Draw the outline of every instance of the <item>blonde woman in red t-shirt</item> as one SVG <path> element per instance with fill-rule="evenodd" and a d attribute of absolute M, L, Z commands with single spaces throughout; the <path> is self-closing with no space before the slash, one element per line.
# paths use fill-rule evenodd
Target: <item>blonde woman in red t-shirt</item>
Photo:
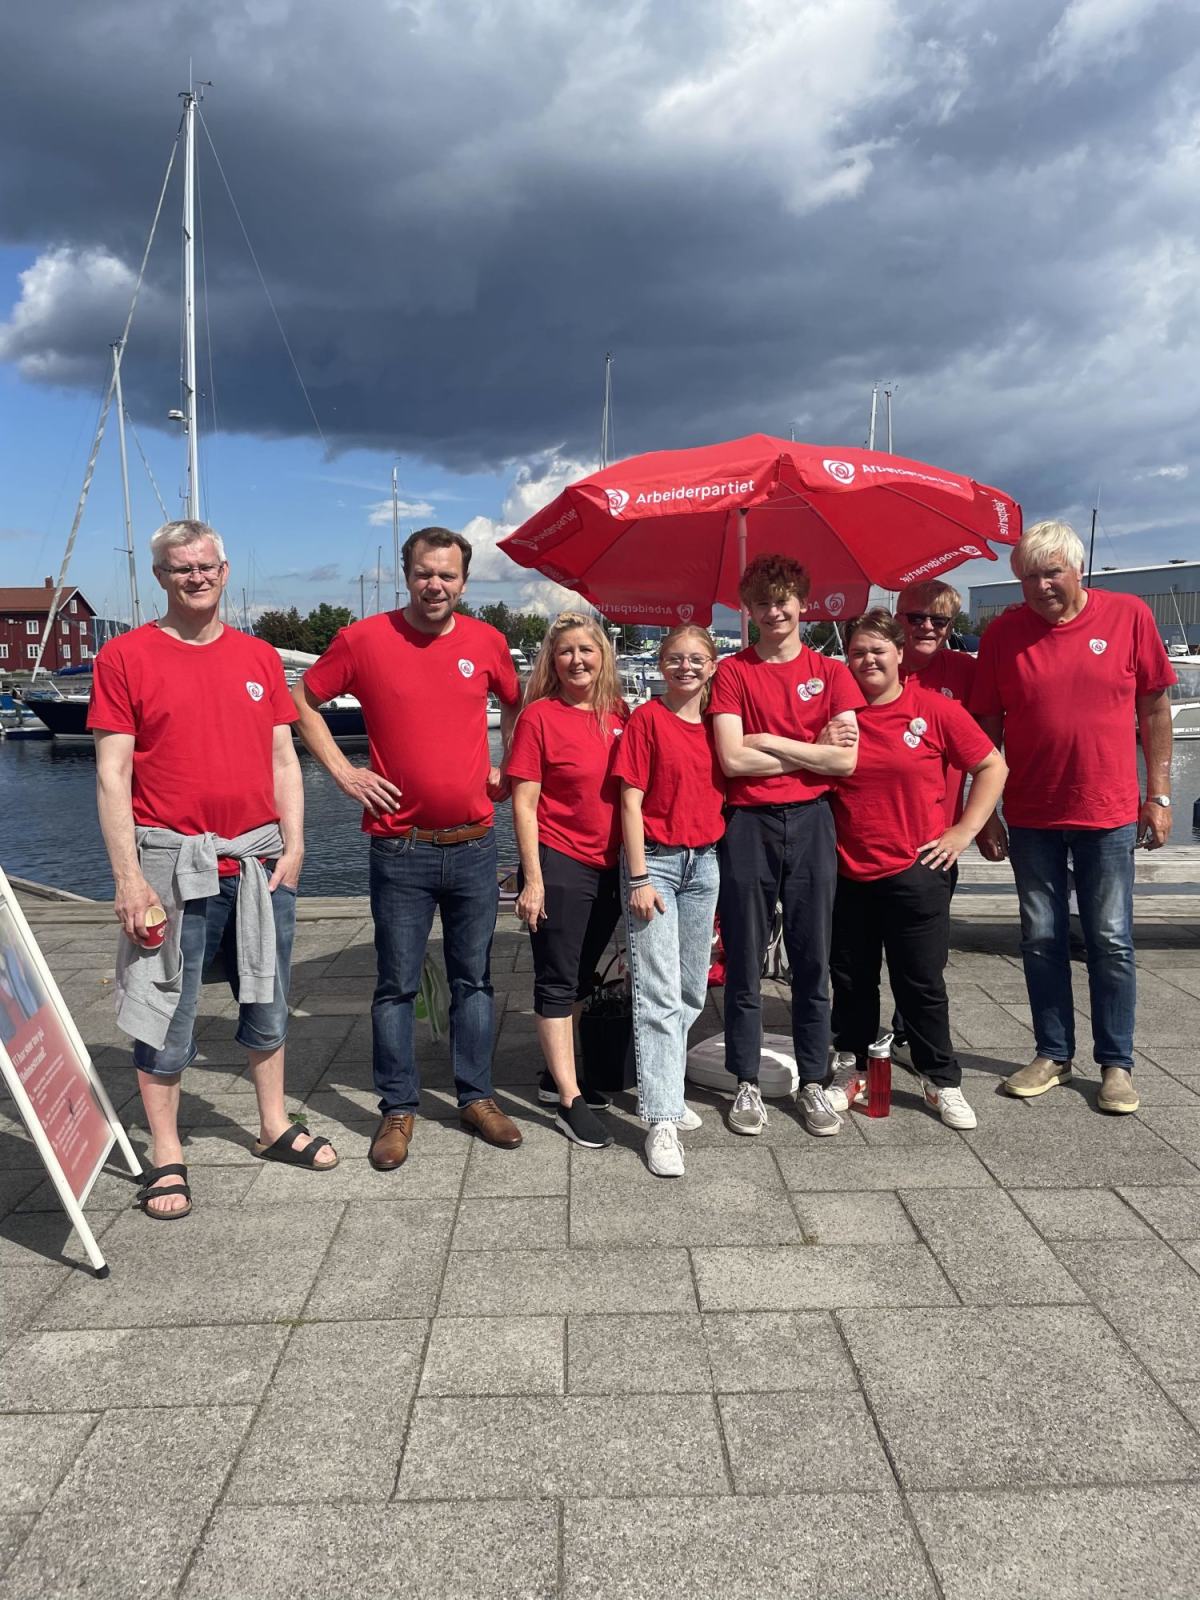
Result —
<path fill-rule="evenodd" d="M 715 642 L 705 629 L 689 624 L 670 631 L 660 645 L 659 662 L 667 685 L 665 695 L 634 710 L 622 740 L 615 770 L 622 781 L 623 893 L 633 992 L 634 1033 L 640 1117 L 650 1125 L 644 1148 L 650 1172 L 663 1177 L 683 1176 L 685 1165 L 678 1130 L 698 1127 L 701 1119 L 684 1104 L 684 1082 L 688 1032 L 705 1005 L 713 923 L 719 885 L 716 844 L 724 831 L 724 782 L 705 705 L 718 660 Z"/>
<path fill-rule="evenodd" d="M 619 919 L 619 783 L 612 766 L 629 711 L 621 697 L 613 648 L 596 618 L 566 611 L 551 624 L 534 666 L 514 735 L 507 773 L 512 785 L 513 820 L 521 862 L 516 913 L 529 928 L 534 966 L 534 1006 L 538 1036 L 546 1065 L 538 1097 L 557 1106 L 556 1125 L 569 1139 L 586 1148 L 604 1148 L 613 1140 L 592 1110 L 607 1107 L 608 1099 L 579 1084 L 574 1054 L 573 1019 L 592 984 L 593 975 Z"/>

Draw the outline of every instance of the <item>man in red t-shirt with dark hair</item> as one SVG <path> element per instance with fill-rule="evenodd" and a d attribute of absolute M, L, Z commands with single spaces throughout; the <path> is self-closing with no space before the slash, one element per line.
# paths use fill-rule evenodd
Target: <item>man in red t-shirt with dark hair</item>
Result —
<path fill-rule="evenodd" d="M 1021 911 L 1021 946 L 1037 1055 L 1004 1084 L 1016 1097 L 1033 1098 L 1070 1079 L 1076 1045 L 1070 962 L 1068 863 L 1073 870 L 1087 957 L 1094 1055 L 1101 1070 L 1100 1109 L 1115 1113 L 1136 1112 L 1139 1102 L 1132 1074 L 1136 987 L 1133 929 L 1134 850 L 1139 843 L 1152 850 L 1166 843 L 1170 830 L 1172 728 L 1167 690 L 1176 681 L 1151 611 L 1137 596 L 1083 588 L 1083 545 L 1069 524 L 1047 520 L 1030 527 L 1011 553 L 1011 567 L 1021 582 L 1025 602 L 994 619 L 983 638 L 969 707 L 998 748 L 1002 742 L 1010 771 L 1003 806 L 1008 837 L 1000 826 L 980 846 L 993 860 L 1011 854 Z M 1145 799 L 1141 799 L 1136 761 L 1135 717 L 1148 774 Z"/>
<path fill-rule="evenodd" d="M 508 747 L 519 704 L 519 687 L 508 644 L 501 632 L 455 610 L 467 581 L 472 546 L 462 534 L 431 526 L 409 536 L 401 556 L 409 600 L 403 609 L 362 619 L 341 631 L 294 691 L 302 739 L 347 796 L 364 807 L 362 826 L 371 839 L 369 864 L 378 976 L 372 1005 L 373 1069 L 381 1117 L 368 1154 L 376 1170 L 393 1170 L 406 1160 L 421 1092 L 415 1050 L 415 1005 L 434 915 L 439 912 L 450 995 L 450 1052 L 462 1123 L 487 1142 L 508 1150 L 522 1143 L 521 1132 L 493 1099 L 491 1072 L 493 1009 L 490 956 L 499 904 L 492 802 L 507 797 L 507 781 L 490 762 L 486 715 L 489 692 L 500 701 L 502 737 Z M 339 750 L 317 708 L 340 693 L 353 693 L 361 703 L 369 741 L 369 767 L 354 766 Z"/>
<path fill-rule="evenodd" d="M 332 1146 L 290 1122 L 284 1103 L 284 1046 L 297 888 L 303 859 L 303 785 L 289 727 L 295 718 L 277 651 L 265 642 L 223 625 L 218 612 L 230 571 L 221 539 L 206 523 L 186 518 L 164 525 L 150 539 L 154 574 L 167 596 L 166 616 L 108 641 L 95 660 L 88 724 L 95 735 L 100 822 L 116 885 L 115 910 L 124 934 L 117 958 L 118 1025 L 135 1039 L 134 1058 L 153 1145 L 153 1162 L 137 1201 L 147 1216 L 160 1221 L 186 1217 L 192 1206 L 177 1125 L 181 1073 L 197 1055 L 193 1026 L 204 965 L 223 950 L 239 1012 L 236 1040 L 248 1050 L 260 1121 L 257 1156 L 323 1171 L 338 1160 Z M 166 935 L 156 944 L 151 927 L 166 912 Z"/>
<path fill-rule="evenodd" d="M 837 876 L 834 822 L 827 798 L 837 777 L 854 771 L 858 737 L 856 711 L 865 699 L 844 664 L 813 653 L 798 633 L 810 582 L 804 567 L 784 555 L 763 554 L 748 563 L 739 591 L 759 632 L 758 643 L 719 663 L 710 703 L 717 753 L 727 780 L 727 826 L 719 846 L 721 934 L 726 956 L 725 1007 L 726 1066 L 739 1082 L 728 1125 L 739 1134 L 758 1135 L 768 1123 L 758 1084 L 762 1042 L 761 971 L 777 903 L 782 906 L 784 943 L 790 962 L 792 1036 L 799 1079 L 797 1103 L 809 1133 L 834 1136 L 843 1124 L 825 1096 L 830 1028 L 828 968 L 832 912 Z M 755 742 L 769 737 L 770 753 Z"/>

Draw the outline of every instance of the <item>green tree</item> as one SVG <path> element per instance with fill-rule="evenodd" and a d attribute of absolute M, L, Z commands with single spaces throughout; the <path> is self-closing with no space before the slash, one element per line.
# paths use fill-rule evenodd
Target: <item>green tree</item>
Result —
<path fill-rule="evenodd" d="M 294 605 L 286 612 L 279 610 L 265 612 L 260 615 L 255 626 L 256 635 L 277 648 L 293 649 L 307 651 L 311 649 L 306 622 L 300 616 Z"/>
<path fill-rule="evenodd" d="M 330 605 L 323 602 L 311 611 L 303 621 L 309 643 L 301 647 L 320 655 L 328 648 L 336 632 L 354 621 L 353 614 L 348 607 Z"/>
<path fill-rule="evenodd" d="M 549 624 L 546 616 L 535 613 L 519 613 L 520 629 L 518 644 L 531 657 L 540 647 L 545 637 Z"/>
<path fill-rule="evenodd" d="M 487 603 L 480 607 L 478 615 L 480 619 L 504 634 L 510 645 L 515 644 L 519 638 L 521 615 L 513 611 L 502 601 Z"/>

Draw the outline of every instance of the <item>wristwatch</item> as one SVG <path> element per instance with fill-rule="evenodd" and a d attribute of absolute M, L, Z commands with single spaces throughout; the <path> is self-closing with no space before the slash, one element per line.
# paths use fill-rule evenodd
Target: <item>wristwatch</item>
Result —
<path fill-rule="evenodd" d="M 1147 795 L 1146 799 L 1148 803 L 1153 803 L 1161 807 L 1169 809 L 1172 804 L 1172 797 L 1168 794 L 1159 794 L 1155 795 Z"/>

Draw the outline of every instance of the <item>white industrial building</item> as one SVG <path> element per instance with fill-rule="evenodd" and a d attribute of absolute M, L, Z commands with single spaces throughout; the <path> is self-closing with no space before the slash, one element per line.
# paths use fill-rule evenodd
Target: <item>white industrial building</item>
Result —
<path fill-rule="evenodd" d="M 1089 586 L 1137 595 L 1150 606 L 1164 640 L 1174 648 L 1185 642 L 1189 649 L 1200 649 L 1200 562 L 1181 559 L 1158 565 L 1123 568 L 1104 567 L 1093 570 Z M 1022 600 L 1020 583 L 1015 579 L 971 586 L 969 610 L 974 626 L 980 630 L 999 613 Z"/>

